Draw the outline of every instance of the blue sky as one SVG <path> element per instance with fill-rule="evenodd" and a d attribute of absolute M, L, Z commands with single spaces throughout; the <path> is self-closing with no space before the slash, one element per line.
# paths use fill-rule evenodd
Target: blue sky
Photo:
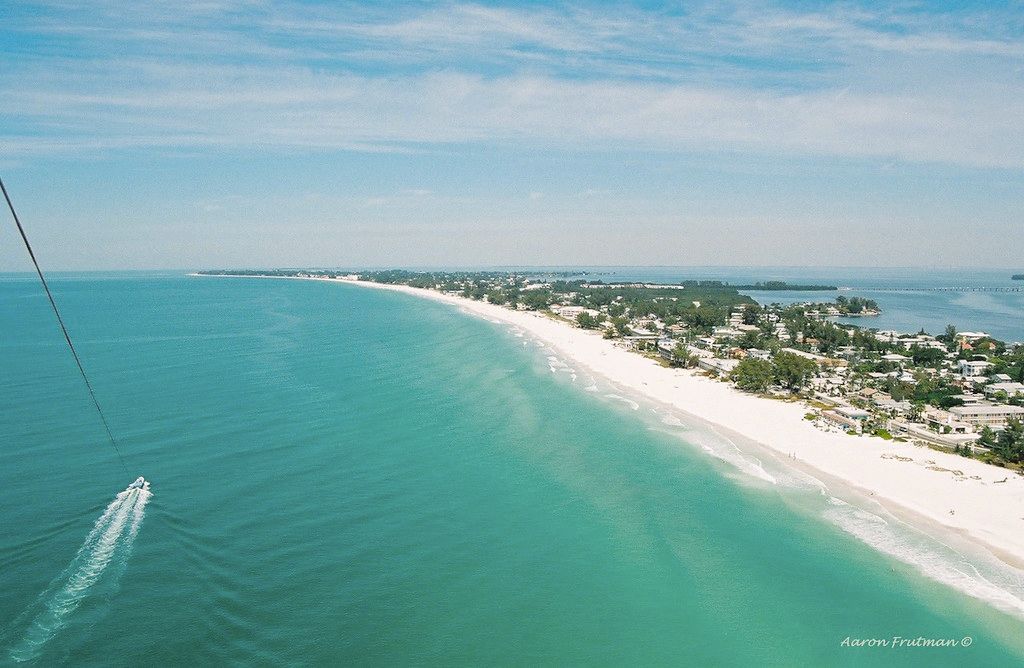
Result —
<path fill-rule="evenodd" d="M 0 169 L 48 269 L 291 266 L 566 264 L 1024 266 L 1024 4 L 1012 3 L 514 3 L 267 3 L 258 1 L 138 2 L 5 2 L 0 11 Z M 27 268 L 8 224 L 0 227 L 0 269 Z"/>

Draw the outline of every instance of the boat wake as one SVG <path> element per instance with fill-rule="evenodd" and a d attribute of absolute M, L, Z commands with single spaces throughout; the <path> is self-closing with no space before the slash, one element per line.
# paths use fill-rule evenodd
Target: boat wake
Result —
<path fill-rule="evenodd" d="M 112 565 L 109 583 L 115 585 L 127 561 L 144 516 L 145 508 L 152 495 L 148 482 L 140 479 L 118 494 L 96 521 L 92 529 L 68 566 L 47 588 L 27 610 L 15 620 L 12 629 L 18 630 L 30 619 L 21 639 L 9 651 L 9 658 L 16 662 L 30 661 L 37 658 L 45 647 L 68 622 L 70 617 Z"/>

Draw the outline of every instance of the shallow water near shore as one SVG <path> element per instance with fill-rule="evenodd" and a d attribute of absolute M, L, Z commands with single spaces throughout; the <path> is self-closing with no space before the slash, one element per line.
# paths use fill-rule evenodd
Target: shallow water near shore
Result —
<path fill-rule="evenodd" d="M 467 316 L 445 305 L 383 291 L 320 282 L 114 276 L 58 279 L 56 292 L 133 470 L 153 482 L 145 518 L 116 586 L 98 586 L 39 652 L 39 663 L 315 663 L 828 665 L 1011 665 L 1024 660 L 1021 620 L 938 582 L 823 517 L 820 492 L 767 481 L 710 452 L 723 444 L 676 416 L 660 415 L 502 325 Z M 72 559 L 104 507 L 128 483 L 112 455 L 35 283 L 0 281 L 3 452 L 0 456 L 0 501 L 5 529 L 0 539 L 0 618 L 5 640 L 0 663 L 25 630 L 13 627 Z M 880 649 L 843 647 L 843 639 L 896 637 L 972 638 L 970 647 Z M 786 468 L 755 460 L 778 483 Z"/>

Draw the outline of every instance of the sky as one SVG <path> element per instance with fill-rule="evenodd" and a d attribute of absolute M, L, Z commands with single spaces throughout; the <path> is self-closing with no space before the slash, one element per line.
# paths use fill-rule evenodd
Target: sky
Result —
<path fill-rule="evenodd" d="M 194 2 L 0 2 L 0 171 L 46 270 L 328 266 L 661 265 L 1024 267 L 1024 4 L 1017 2 L 464 3 L 263 2 L 259 0 L 201 0 Z M 9 222 L 0 225 L 0 271 L 22 271 L 30 267 Z"/>

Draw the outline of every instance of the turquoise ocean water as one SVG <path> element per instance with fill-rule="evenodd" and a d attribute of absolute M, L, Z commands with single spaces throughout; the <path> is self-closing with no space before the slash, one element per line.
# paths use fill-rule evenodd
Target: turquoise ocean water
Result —
<path fill-rule="evenodd" d="M 61 276 L 53 284 L 126 456 L 130 471 L 122 471 L 108 446 L 36 283 L 22 277 L 0 280 L 0 524 L 0 665 L 20 660 L 81 665 L 381 665 L 1017 665 L 1024 660 L 1024 620 L 1013 608 L 1024 594 L 1020 579 L 979 556 L 965 557 L 908 530 L 876 509 L 843 505 L 842 495 L 686 420 L 622 396 L 515 331 L 428 301 L 366 288 L 301 281 L 190 278 L 176 275 Z M 845 638 L 972 638 L 970 647 L 880 649 L 841 647 Z M 138 474 L 152 480 L 152 498 L 113 499 Z"/>

